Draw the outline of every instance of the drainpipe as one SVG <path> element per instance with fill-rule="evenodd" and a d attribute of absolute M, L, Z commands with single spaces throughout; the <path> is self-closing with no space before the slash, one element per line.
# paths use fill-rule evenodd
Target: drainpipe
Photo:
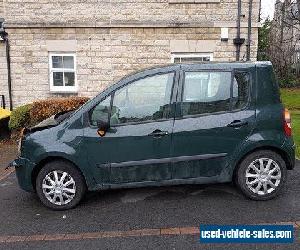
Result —
<path fill-rule="evenodd" d="M 5 31 L 4 26 L 4 19 L 2 18 L 0 18 L 0 33 L 1 41 L 2 39 L 5 43 L 6 51 L 7 71 L 8 79 L 8 86 L 9 102 L 9 106 L 11 111 L 13 109 L 12 100 L 12 95 L 11 78 L 11 67 L 10 52 L 10 48 L 9 44 L 8 33 Z"/>
<path fill-rule="evenodd" d="M 244 42 L 246 40 L 240 37 L 241 31 L 241 15 L 242 17 L 241 10 L 241 0 L 238 0 L 238 8 L 237 25 L 237 36 L 238 37 L 234 38 L 233 42 L 236 46 L 236 61 L 240 61 L 240 52 L 241 46 Z"/>
<path fill-rule="evenodd" d="M 251 47 L 251 40 L 252 24 L 252 14 L 253 4 L 253 0 L 249 0 L 249 6 L 248 23 L 248 36 L 247 40 L 248 38 L 247 45 L 247 54 L 246 52 L 247 57 L 247 61 L 250 61 Z"/>
<path fill-rule="evenodd" d="M 262 5 L 261 1 L 263 0 L 260 0 L 259 3 L 259 11 L 258 22 L 262 21 L 261 20 L 261 3 Z"/>

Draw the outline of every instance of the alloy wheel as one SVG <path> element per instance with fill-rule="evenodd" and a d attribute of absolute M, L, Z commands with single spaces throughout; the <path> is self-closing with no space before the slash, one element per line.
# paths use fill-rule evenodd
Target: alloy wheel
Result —
<path fill-rule="evenodd" d="M 268 158 L 259 158 L 250 163 L 246 170 L 246 175 L 245 175 L 247 187 L 254 193 L 263 196 L 271 193 L 275 191 L 275 190 L 279 185 L 282 177 L 281 170 L 277 162 L 272 159 Z"/>
<path fill-rule="evenodd" d="M 56 205 L 65 205 L 72 201 L 75 196 L 76 192 L 76 187 L 75 182 L 73 178 L 69 173 L 62 171 L 58 170 L 54 170 L 54 171 L 49 172 L 44 178 L 42 182 L 42 190 L 47 200 Z"/>

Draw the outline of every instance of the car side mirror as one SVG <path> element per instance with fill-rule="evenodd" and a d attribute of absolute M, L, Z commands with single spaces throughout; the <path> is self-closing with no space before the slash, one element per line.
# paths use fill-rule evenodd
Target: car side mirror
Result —
<path fill-rule="evenodd" d="M 98 130 L 97 131 L 98 135 L 102 137 L 105 136 L 106 133 L 110 126 L 108 122 L 104 121 L 100 121 L 102 120 L 98 121 L 97 120 L 97 124 Z"/>

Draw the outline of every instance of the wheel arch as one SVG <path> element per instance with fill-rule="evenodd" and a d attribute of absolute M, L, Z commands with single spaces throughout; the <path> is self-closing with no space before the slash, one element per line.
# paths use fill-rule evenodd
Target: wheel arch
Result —
<path fill-rule="evenodd" d="M 236 163 L 234 167 L 233 174 L 233 180 L 234 180 L 236 176 L 236 172 L 241 162 L 249 155 L 254 152 L 265 150 L 269 150 L 274 152 L 281 156 L 285 163 L 288 170 L 289 170 L 293 169 L 293 165 L 290 158 L 289 159 L 288 153 L 283 150 L 283 149 L 273 146 L 258 146 L 260 147 L 253 148 L 253 149 L 246 152 Z"/>
<path fill-rule="evenodd" d="M 36 190 L 36 179 L 38 175 L 38 174 L 45 164 L 56 161 L 63 161 L 72 164 L 81 174 L 82 175 L 86 185 L 87 185 L 87 182 L 86 177 L 82 170 L 72 161 L 61 156 L 47 156 L 47 157 L 39 161 L 38 165 L 37 163 L 36 165 L 32 171 L 31 175 L 31 179 L 32 185 L 34 190 Z"/>

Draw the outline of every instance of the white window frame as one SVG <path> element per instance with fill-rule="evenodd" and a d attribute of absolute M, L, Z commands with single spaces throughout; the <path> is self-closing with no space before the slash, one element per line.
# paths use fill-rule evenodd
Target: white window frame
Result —
<path fill-rule="evenodd" d="M 196 58 L 209 57 L 211 62 L 212 60 L 213 62 L 213 53 L 183 53 L 179 52 L 181 53 L 172 53 L 171 56 L 171 63 L 174 63 L 176 57 L 177 58 Z M 178 62 L 181 63 L 181 62 L 182 61 Z"/>
<path fill-rule="evenodd" d="M 76 66 L 76 54 L 74 53 L 49 53 L 49 68 L 50 88 L 50 92 L 61 93 L 77 93 L 78 91 L 77 81 Z M 54 86 L 53 81 L 53 72 L 73 72 L 74 74 L 74 86 Z M 54 56 L 72 56 L 74 60 L 74 67 L 73 69 L 63 68 L 53 68 L 52 57 Z"/>

